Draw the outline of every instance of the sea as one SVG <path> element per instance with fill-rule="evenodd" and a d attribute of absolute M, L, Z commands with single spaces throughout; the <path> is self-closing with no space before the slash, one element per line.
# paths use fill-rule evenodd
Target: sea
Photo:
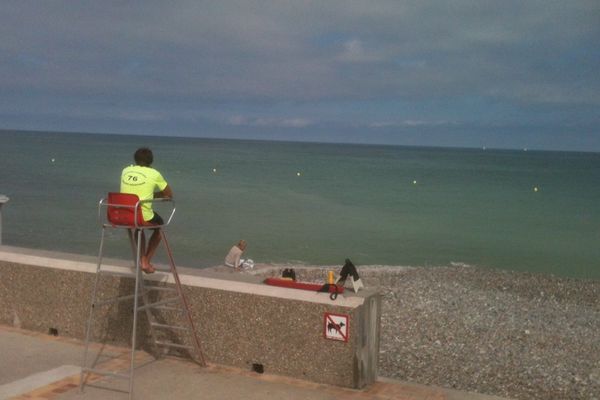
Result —
<path fill-rule="evenodd" d="M 600 153 L 417 147 L 382 145 L 336 144 L 44 132 L 1 131 L 0 136 L 0 193 L 11 198 L 2 209 L 3 244 L 8 245 L 97 256 L 101 230 L 97 202 L 110 191 L 118 191 L 121 169 L 133 163 L 133 152 L 144 145 L 154 150 L 154 167 L 162 173 L 174 191 L 176 212 L 167 231 L 177 264 L 201 269 L 221 264 L 230 247 L 242 238 L 249 242 L 245 255 L 256 263 L 342 266 L 347 257 L 358 267 L 368 265 L 429 267 L 460 265 L 531 272 L 600 280 Z M 108 257 L 127 258 L 131 255 L 123 231 L 110 232 L 105 250 Z"/>

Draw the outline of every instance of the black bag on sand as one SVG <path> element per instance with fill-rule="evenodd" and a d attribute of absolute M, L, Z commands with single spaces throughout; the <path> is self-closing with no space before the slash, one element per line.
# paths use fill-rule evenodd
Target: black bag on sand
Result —
<path fill-rule="evenodd" d="M 294 281 L 296 281 L 296 276 L 295 271 L 293 268 L 287 269 L 287 268 L 282 271 L 282 278 L 289 278 L 293 280 Z"/>

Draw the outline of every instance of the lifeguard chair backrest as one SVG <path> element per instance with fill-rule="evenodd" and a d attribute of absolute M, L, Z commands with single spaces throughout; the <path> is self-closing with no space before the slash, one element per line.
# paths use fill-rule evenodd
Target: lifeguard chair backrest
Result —
<path fill-rule="evenodd" d="M 135 219 L 135 208 L 139 201 L 139 197 L 134 194 L 112 192 L 108 193 L 107 216 L 108 221 L 113 225 L 124 226 L 136 226 Z M 145 225 L 141 208 L 138 204 L 137 215 L 137 226 Z"/>

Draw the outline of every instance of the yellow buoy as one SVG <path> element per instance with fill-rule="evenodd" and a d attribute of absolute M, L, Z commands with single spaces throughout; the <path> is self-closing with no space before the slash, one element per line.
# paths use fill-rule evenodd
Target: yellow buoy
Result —
<path fill-rule="evenodd" d="M 413 184 L 417 184 L 417 181 L 415 180 L 413 180 Z"/>

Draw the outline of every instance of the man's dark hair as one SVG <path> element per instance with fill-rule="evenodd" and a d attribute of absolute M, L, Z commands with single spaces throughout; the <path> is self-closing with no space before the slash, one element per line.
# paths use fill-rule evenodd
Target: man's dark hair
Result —
<path fill-rule="evenodd" d="M 134 159 L 137 165 L 149 167 L 153 162 L 153 155 L 152 151 L 148 148 L 143 147 L 145 148 L 140 148 L 136 151 L 134 155 Z"/>

